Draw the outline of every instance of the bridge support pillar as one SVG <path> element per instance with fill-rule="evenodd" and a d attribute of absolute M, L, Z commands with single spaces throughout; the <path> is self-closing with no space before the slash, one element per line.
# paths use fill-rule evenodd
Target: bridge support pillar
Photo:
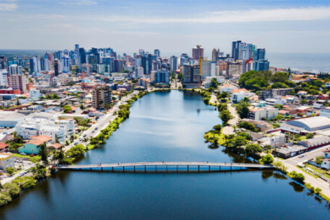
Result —
<path fill-rule="evenodd" d="M 146 172 L 146 164 L 145 166 L 145 174 Z"/>
<path fill-rule="evenodd" d="M 125 172 L 125 167 L 123 165 L 123 172 Z"/>
<path fill-rule="evenodd" d="M 90 169 L 91 170 L 92 170 L 91 166 Z"/>
<path fill-rule="evenodd" d="M 198 165 L 198 172 L 200 172 L 200 165 Z"/>
<path fill-rule="evenodd" d="M 168 166 L 166 164 L 166 172 L 168 172 Z"/>
<path fill-rule="evenodd" d="M 210 171 L 210 164 L 209 166 L 209 173 Z"/>
<path fill-rule="evenodd" d="M 189 165 L 187 165 L 187 170 L 189 174 Z"/>
<path fill-rule="evenodd" d="M 177 166 L 177 174 L 178 172 L 178 164 Z"/>
<path fill-rule="evenodd" d="M 155 170 L 157 174 L 157 165 L 155 165 Z"/>
<path fill-rule="evenodd" d="M 114 167 L 112 167 L 112 172 L 114 172 Z"/>
<path fill-rule="evenodd" d="M 101 171 L 103 171 L 103 167 L 101 167 Z"/>
<path fill-rule="evenodd" d="M 136 172 L 135 167 L 134 165 L 134 174 Z"/>

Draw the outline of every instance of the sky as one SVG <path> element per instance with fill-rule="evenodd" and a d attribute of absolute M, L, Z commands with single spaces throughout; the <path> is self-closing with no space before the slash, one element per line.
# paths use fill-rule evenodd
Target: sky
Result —
<path fill-rule="evenodd" d="M 27 0 L 0 0 L 0 49 L 49 49 L 54 50 L 73 49 L 75 43 L 86 49 L 93 47 L 111 47 L 116 51 L 131 54 L 142 48 L 146 51 L 152 52 L 156 48 L 160 49 L 161 53 L 168 55 L 186 53 L 191 54 L 191 48 L 198 44 L 203 46 L 208 56 L 215 47 L 226 53 L 231 53 L 231 41 L 240 40 L 248 43 L 252 43 L 261 48 L 266 48 L 268 53 L 330 53 L 330 0 L 324 0 L 167 0 Z"/>

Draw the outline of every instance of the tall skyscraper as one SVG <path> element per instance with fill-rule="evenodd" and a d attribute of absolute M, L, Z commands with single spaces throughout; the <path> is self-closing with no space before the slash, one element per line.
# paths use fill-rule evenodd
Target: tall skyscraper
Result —
<path fill-rule="evenodd" d="M 193 48 L 192 51 L 192 57 L 193 59 L 198 60 L 201 56 L 203 59 L 204 55 L 204 48 L 200 46 L 202 45 L 195 45 L 197 46 Z"/>
<path fill-rule="evenodd" d="M 216 61 L 219 56 L 220 49 L 219 51 L 219 49 L 215 49 L 215 47 L 212 51 L 212 60 L 215 61 Z"/>
<path fill-rule="evenodd" d="M 64 73 L 70 73 L 70 59 L 68 55 L 65 55 L 61 57 L 61 72 Z"/>
<path fill-rule="evenodd" d="M 9 76 L 14 75 L 20 75 L 24 74 L 22 72 L 22 67 L 17 65 L 18 64 L 13 64 L 8 68 L 9 70 Z"/>
<path fill-rule="evenodd" d="M 40 60 L 38 56 L 34 56 L 33 59 L 33 73 L 40 73 L 41 71 L 41 69 Z"/>
<path fill-rule="evenodd" d="M 179 57 L 173 56 L 170 58 L 170 68 L 171 72 L 172 72 L 176 71 L 178 67 L 178 62 L 177 64 L 178 58 Z"/>
<path fill-rule="evenodd" d="M 97 109 L 104 109 L 108 108 L 108 105 L 111 104 L 111 91 L 109 86 L 98 86 L 94 89 L 93 90 L 93 107 Z"/>
<path fill-rule="evenodd" d="M 59 74 L 59 70 L 60 66 L 59 68 L 59 62 L 57 58 L 54 60 L 54 75 L 57 77 Z"/>
<path fill-rule="evenodd" d="M 254 61 L 260 60 L 264 60 L 265 59 L 266 51 L 267 50 L 263 49 L 258 48 L 258 49 L 254 51 L 253 58 Z"/>
<path fill-rule="evenodd" d="M 160 56 L 160 50 L 159 49 L 155 49 L 154 52 L 154 53 L 157 57 L 158 59 Z"/>
<path fill-rule="evenodd" d="M 268 60 L 257 60 L 259 61 L 255 61 L 254 64 L 254 70 L 257 71 L 265 71 L 269 70 L 269 64 Z"/>
<path fill-rule="evenodd" d="M 144 50 L 143 49 L 139 49 L 139 55 L 144 56 L 145 54 Z"/>
<path fill-rule="evenodd" d="M 232 59 L 233 57 L 235 61 L 239 59 L 239 45 L 243 42 L 239 41 L 236 41 L 232 43 Z"/>
<path fill-rule="evenodd" d="M 0 69 L 5 69 L 6 67 L 6 61 L 5 56 L 1 55 L 0 58 Z"/>
<path fill-rule="evenodd" d="M 24 74 L 20 75 L 12 75 L 8 77 L 8 81 L 9 87 L 13 89 L 14 90 L 20 90 L 22 94 L 23 93 L 27 93 L 28 91 L 27 84 L 29 83 Z"/>

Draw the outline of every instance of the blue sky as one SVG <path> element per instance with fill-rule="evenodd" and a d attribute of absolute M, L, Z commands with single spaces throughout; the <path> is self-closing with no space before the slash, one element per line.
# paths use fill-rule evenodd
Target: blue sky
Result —
<path fill-rule="evenodd" d="M 158 47 L 165 54 L 178 54 L 184 52 L 191 53 L 191 48 L 197 44 L 201 44 L 208 55 L 213 48 L 219 48 L 226 53 L 230 52 L 231 42 L 238 39 L 255 44 L 259 47 L 265 47 L 268 53 L 284 52 L 289 53 L 328 53 L 330 49 L 330 0 L 324 0 L 224 0 L 120 0 L 0 0 L 0 26 L 1 34 L 0 49 L 71 49 L 77 43 L 86 48 L 95 47 L 111 47 L 120 52 L 132 53 L 143 47 L 148 52 Z"/>

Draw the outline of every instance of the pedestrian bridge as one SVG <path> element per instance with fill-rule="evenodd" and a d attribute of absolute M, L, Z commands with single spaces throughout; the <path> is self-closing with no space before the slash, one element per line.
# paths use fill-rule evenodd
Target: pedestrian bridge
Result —
<path fill-rule="evenodd" d="M 225 163 L 203 162 L 139 162 L 135 163 L 122 163 L 106 164 L 84 165 L 59 165 L 56 169 L 63 170 L 90 171 L 99 171 L 97 172 L 105 171 L 109 172 L 134 173 L 189 173 L 210 172 L 233 171 L 253 170 L 270 169 L 275 169 L 272 165 L 268 165 L 248 163 Z"/>

